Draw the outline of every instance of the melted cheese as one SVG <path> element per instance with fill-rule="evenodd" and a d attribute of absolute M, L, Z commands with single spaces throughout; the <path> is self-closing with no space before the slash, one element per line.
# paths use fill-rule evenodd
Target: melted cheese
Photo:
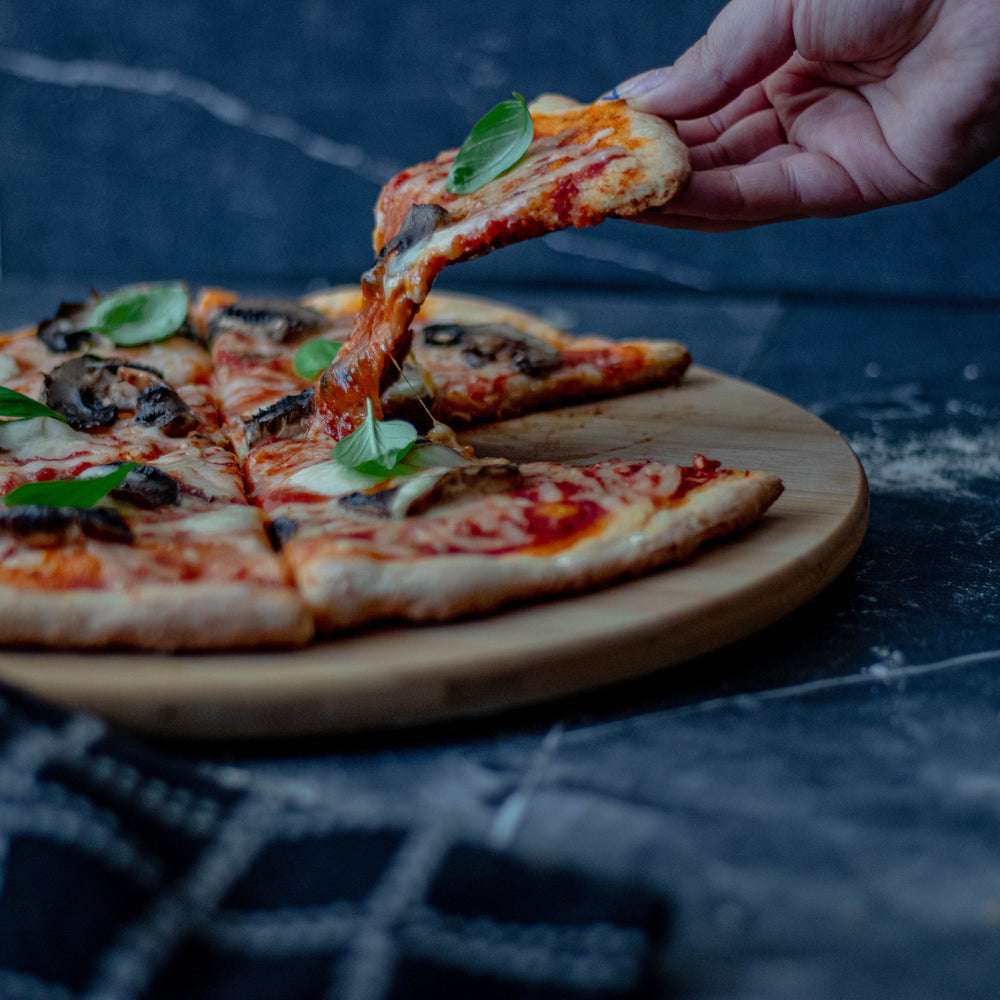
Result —
<path fill-rule="evenodd" d="M 60 460 L 89 449 L 89 440 L 87 435 L 75 430 L 65 423 L 55 418 L 41 416 L 28 419 L 6 421 L 0 425 L 0 446 L 15 462 L 24 462 L 37 459 L 48 460 Z"/>

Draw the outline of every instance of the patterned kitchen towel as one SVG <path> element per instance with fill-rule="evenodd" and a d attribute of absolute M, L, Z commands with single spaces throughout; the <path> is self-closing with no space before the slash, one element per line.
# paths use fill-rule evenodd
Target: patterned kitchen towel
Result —
<path fill-rule="evenodd" d="M 5 689 L 0 692 L 0 998 L 27 1000 L 306 1000 L 391 1000 L 460 997 L 548 1000 L 590 1000 L 652 996 L 655 963 L 667 927 L 662 903 L 636 888 L 597 882 L 573 871 L 546 867 L 480 844 L 457 840 L 440 826 L 405 824 L 374 811 L 289 795 L 272 784 L 247 780 L 243 769 L 197 765 L 108 730 L 89 716 L 70 715 Z"/>

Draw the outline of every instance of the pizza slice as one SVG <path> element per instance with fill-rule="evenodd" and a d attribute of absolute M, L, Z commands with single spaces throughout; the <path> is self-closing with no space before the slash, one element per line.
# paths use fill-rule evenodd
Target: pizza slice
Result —
<path fill-rule="evenodd" d="M 397 377 L 382 394 L 382 408 L 387 417 L 408 419 L 424 428 L 427 415 L 456 430 L 468 425 L 507 419 L 557 407 L 678 383 L 691 363 L 687 348 L 670 338 L 615 340 L 591 334 L 577 335 L 559 329 L 527 311 L 485 298 L 451 293 L 431 293 L 411 323 L 412 345 Z M 362 295 L 359 289 L 346 288 L 313 294 L 306 303 L 333 320 L 342 331 L 362 307 Z"/>
<path fill-rule="evenodd" d="M 434 292 L 412 323 L 413 343 L 396 380 L 382 393 L 381 404 L 385 417 L 406 419 L 426 433 L 435 421 L 453 428 L 505 419 L 545 409 L 678 383 L 691 361 L 687 348 L 669 339 L 618 341 L 592 335 L 569 335 L 524 310 L 479 297 Z M 211 347 L 213 365 L 212 386 L 226 431 L 241 458 L 264 441 L 305 436 L 314 430 L 316 370 L 303 370 L 298 358 L 317 347 L 319 359 L 335 356 L 339 344 L 348 338 L 363 296 L 359 289 L 343 287 L 314 294 L 302 301 L 248 298 L 214 288 L 201 294 L 197 311 Z"/>
<path fill-rule="evenodd" d="M 176 328 L 147 343 L 120 343 L 135 338 L 109 326 L 102 334 L 91 315 L 63 306 L 57 331 L 51 321 L 0 339 L 0 376 L 8 418 L 0 422 L 0 642 L 78 647 L 128 646 L 153 649 L 226 648 L 305 641 L 313 629 L 283 560 L 273 551 L 262 512 L 248 505 L 240 469 L 222 434 L 209 388 L 210 356 L 191 334 L 183 309 Z M 134 306 L 145 292 L 129 289 L 123 301 Z"/>
<path fill-rule="evenodd" d="M 390 620 L 443 621 L 490 612 L 510 603 L 587 590 L 685 559 L 708 540 L 746 528 L 759 518 L 782 491 L 779 478 L 762 472 L 727 470 L 698 455 L 689 467 L 649 461 L 604 462 L 581 468 L 540 461 L 518 465 L 501 460 L 454 461 L 386 479 L 347 469 L 333 459 L 318 464 L 308 458 L 274 482 L 267 501 L 274 530 L 320 632 L 332 632 Z"/>
<path fill-rule="evenodd" d="M 566 98 L 547 96 L 532 106 L 534 136 L 523 158 L 511 169 L 471 194 L 450 195 L 445 186 L 454 152 L 401 173 L 386 186 L 378 202 L 375 241 L 378 253 L 374 266 L 362 278 L 363 303 L 342 351 L 320 379 L 316 399 L 318 417 L 334 440 L 354 431 L 365 418 L 367 400 L 373 401 L 378 417 L 381 395 L 396 378 L 409 351 L 413 335 L 413 321 L 439 272 L 449 264 L 483 255 L 500 247 L 571 226 L 592 226 L 610 214 L 627 215 L 664 203 L 682 187 L 690 173 L 688 153 L 670 124 L 657 117 L 632 111 L 623 101 L 603 101 L 583 106 Z"/>
<path fill-rule="evenodd" d="M 562 95 L 543 94 L 529 105 L 534 135 L 531 144 L 515 167 L 470 192 L 454 193 L 446 185 L 459 149 L 444 151 L 433 160 L 404 170 L 387 183 L 376 201 L 373 240 L 376 253 L 398 233 L 412 205 L 435 204 L 446 210 L 453 223 L 471 216 L 493 219 L 494 230 L 491 235 L 497 247 L 513 241 L 500 228 L 505 223 L 513 227 L 510 237 L 522 238 L 517 227 L 528 228 L 527 238 L 538 234 L 539 226 L 546 231 L 570 227 L 581 228 L 597 224 L 610 215 L 628 216 L 667 202 L 686 184 L 690 173 L 689 152 L 670 123 L 656 116 L 636 112 L 622 100 L 601 100 L 585 105 Z M 510 206 L 499 214 L 498 206 Z"/>

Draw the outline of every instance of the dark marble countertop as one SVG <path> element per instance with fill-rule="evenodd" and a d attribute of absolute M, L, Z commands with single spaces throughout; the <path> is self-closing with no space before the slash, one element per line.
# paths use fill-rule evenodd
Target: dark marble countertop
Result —
<path fill-rule="evenodd" d="M 995 303 L 867 297 L 704 294 L 680 290 L 519 286 L 457 286 L 514 302 L 583 329 L 619 336 L 668 335 L 687 342 L 698 362 L 772 389 L 822 417 L 846 438 L 866 468 L 872 495 L 870 530 L 849 569 L 815 600 L 768 629 L 702 659 L 613 687 L 493 717 L 403 731 L 251 745 L 147 745 L 151 754 L 182 758 L 257 790 L 280 789 L 299 803 L 336 801 L 350 809 L 414 820 L 431 815 L 454 830 L 523 859 L 555 862 L 592 877 L 641 884 L 670 907 L 672 931 L 660 956 L 659 995 L 698 1000 L 906 1000 L 994 996 L 1000 969 L 1000 306 Z M 0 285 L 0 322 L 6 327 L 32 319 L 72 292 L 70 282 L 12 278 Z M 18 770 L 7 760 L 8 783 Z"/>

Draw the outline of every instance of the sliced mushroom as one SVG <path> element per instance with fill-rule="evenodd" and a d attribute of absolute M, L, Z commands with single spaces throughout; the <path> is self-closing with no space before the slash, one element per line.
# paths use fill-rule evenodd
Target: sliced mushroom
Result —
<path fill-rule="evenodd" d="M 304 432 L 307 424 L 315 409 L 315 390 L 311 387 L 299 393 L 281 398 L 275 403 L 263 408 L 242 421 L 248 447 L 252 447 L 271 438 L 293 438 Z"/>
<path fill-rule="evenodd" d="M 469 494 L 494 494 L 517 488 L 524 480 L 516 463 L 500 463 L 430 470 L 410 476 L 395 486 L 371 492 L 363 491 L 352 493 L 339 498 L 339 504 L 352 511 L 382 518 L 400 519 L 426 512 L 432 507 L 442 505 Z"/>
<path fill-rule="evenodd" d="M 127 544 L 133 540 L 133 534 L 123 517 L 116 511 L 109 508 L 97 507 L 86 509 L 37 505 L 27 505 L 15 507 L 0 507 L 0 529 L 9 533 L 14 539 L 34 548 L 50 548 L 80 540 L 82 535 L 99 540 Z"/>
<path fill-rule="evenodd" d="M 509 364 L 518 371 L 532 375 L 544 374 L 560 366 L 562 362 L 558 349 L 545 341 L 505 323 L 472 324 L 441 323 L 425 326 L 423 330 L 423 343 L 430 347 L 459 347 L 466 362 L 470 367 L 479 368 L 491 363 Z"/>
<path fill-rule="evenodd" d="M 111 496 L 115 498 L 125 500 L 145 509 L 154 509 L 179 503 L 181 491 L 181 483 L 175 477 L 152 465 L 142 464 L 130 470 L 120 485 L 111 491 Z M 91 467 L 85 475 L 99 475 L 104 474 L 126 463 L 119 461 L 114 461 L 104 465 Z"/>
<path fill-rule="evenodd" d="M 292 300 L 265 297 L 260 298 L 243 298 L 230 305 L 212 318 L 209 325 L 209 337 L 213 338 L 227 329 L 253 330 L 278 343 L 294 341 L 317 335 L 331 325 L 323 314 Z"/>
<path fill-rule="evenodd" d="M 270 541 L 275 550 L 280 550 L 297 532 L 299 528 L 299 521 L 289 517 L 279 517 L 270 523 L 267 530 Z"/>
<path fill-rule="evenodd" d="M 173 388 L 165 383 L 146 387 L 138 394 L 135 417 L 135 423 L 161 428 L 168 437 L 184 437 L 191 433 L 199 422 L 196 414 L 187 405 Z"/>
<path fill-rule="evenodd" d="M 136 422 L 161 428 L 170 436 L 185 436 L 198 424 L 198 418 L 155 368 L 118 359 L 104 359 L 88 353 L 59 365 L 45 376 L 44 402 L 65 416 L 70 425 L 79 430 L 109 426 L 118 419 L 120 409 L 135 410 Z"/>
<path fill-rule="evenodd" d="M 384 245 L 376 258 L 376 266 L 387 258 L 405 252 L 438 229 L 452 220 L 447 210 L 437 204 L 417 204 L 410 207 L 406 216 L 396 235 Z"/>
<path fill-rule="evenodd" d="M 52 352 L 61 353 L 77 350 L 94 337 L 93 333 L 86 328 L 85 321 L 89 314 L 89 307 L 83 303 L 64 303 L 60 304 L 55 316 L 41 321 L 38 325 L 36 335 Z"/>

